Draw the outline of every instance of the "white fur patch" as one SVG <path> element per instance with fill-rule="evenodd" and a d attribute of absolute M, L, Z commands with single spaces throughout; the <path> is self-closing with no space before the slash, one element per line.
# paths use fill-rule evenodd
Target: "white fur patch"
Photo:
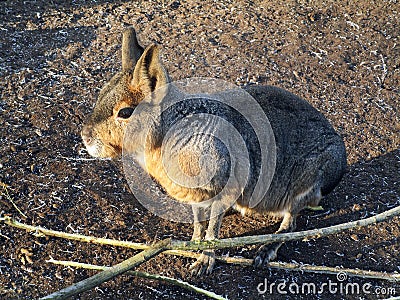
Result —
<path fill-rule="evenodd" d="M 90 145 L 85 144 L 87 152 L 92 156 L 94 157 L 98 157 L 100 155 L 99 150 L 98 144 L 94 143 Z"/>
<path fill-rule="evenodd" d="M 233 208 L 241 213 L 242 216 L 249 215 L 251 215 L 254 211 L 253 209 L 243 206 L 241 206 L 236 203 Z M 280 211 L 271 211 L 265 212 L 262 214 L 276 218 L 281 218 L 285 216 L 288 212 L 288 210 L 282 210 Z"/>

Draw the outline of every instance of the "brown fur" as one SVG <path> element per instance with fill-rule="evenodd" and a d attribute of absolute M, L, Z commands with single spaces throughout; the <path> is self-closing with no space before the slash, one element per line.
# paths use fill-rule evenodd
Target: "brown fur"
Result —
<path fill-rule="evenodd" d="M 191 151 L 180 151 L 179 154 L 178 163 L 179 161 L 179 166 L 183 173 L 187 175 L 192 177 L 197 176 L 200 174 L 200 165 L 199 158 L 200 160 L 200 155 Z"/>
<path fill-rule="evenodd" d="M 262 200 L 254 207 L 250 208 L 249 198 L 243 195 L 236 201 L 236 206 L 242 213 L 253 212 L 270 214 L 284 217 L 278 232 L 287 232 L 294 229 L 296 216 L 306 205 L 317 205 L 323 194 L 329 193 L 339 182 L 346 167 L 346 155 L 343 141 L 325 118 L 306 101 L 280 88 L 255 86 L 245 89 L 260 105 L 270 121 L 274 134 L 277 148 L 275 174 L 269 189 Z M 155 108 L 159 107 L 162 100 L 157 101 L 154 91 L 168 83 L 169 78 L 160 61 L 157 46 L 152 45 L 143 50 L 137 41 L 134 30 L 128 28 L 124 33 L 122 57 L 123 71 L 114 76 L 103 88 L 100 94 L 93 113 L 82 130 L 82 138 L 90 154 L 97 157 L 115 157 L 121 154 L 124 134 L 130 118 L 119 118 L 118 113 L 127 108 L 134 108 L 149 95 L 155 101 L 147 104 Z M 220 202 L 214 201 L 207 207 L 201 204 L 216 195 L 220 186 L 224 181 L 224 164 L 218 166 L 220 173 L 207 188 L 187 188 L 174 182 L 164 169 L 160 141 L 163 137 L 160 123 L 143 114 L 135 117 L 136 125 L 132 142 L 132 149 L 143 151 L 144 168 L 166 191 L 169 195 L 179 201 L 193 203 L 194 223 L 193 239 L 203 239 L 210 240 L 217 239 L 223 215 Z M 201 148 L 196 148 L 196 138 L 186 149 L 177 142 L 171 150 L 178 155 L 178 167 L 185 174 L 191 177 L 197 176 L 201 171 L 199 155 L 195 150 Z M 211 273 L 215 260 L 214 250 L 207 250 L 191 268 L 196 274 Z M 275 258 L 280 242 L 260 247 L 253 264 L 258 267 Z M 146 146 L 141 145 L 143 126 L 148 121 L 154 123 L 151 128 L 154 132 L 146 136 Z M 227 156 L 219 149 L 213 158 L 224 160 Z M 249 181 L 257 180 L 255 174 L 249 174 Z M 205 221 L 205 215 L 211 216 L 207 227 Z"/>
<path fill-rule="evenodd" d="M 127 121 L 117 117 L 118 113 L 122 108 L 131 107 L 136 107 L 144 98 L 146 94 L 143 90 L 143 83 L 138 79 L 134 79 L 135 75 L 131 72 L 123 72 L 119 73 L 112 78 L 109 83 L 104 86 L 99 95 L 98 101 L 93 113 L 89 119 L 85 124 L 82 131 L 82 137 L 86 146 L 90 149 L 90 142 L 100 145 L 97 150 L 90 153 L 92 156 L 101 157 L 110 157 L 114 158 L 122 154 L 122 149 L 123 139 Z"/>
<path fill-rule="evenodd" d="M 162 162 L 161 152 L 161 148 L 153 148 L 146 151 L 146 165 L 147 171 L 166 191 L 170 196 L 182 202 L 191 203 L 199 203 L 211 198 L 215 195 L 210 192 L 200 189 L 186 188 L 174 182 L 167 173 Z M 182 165 L 184 170 L 190 174 L 194 174 L 193 170 L 197 171 L 191 167 L 192 163 L 189 155 Z M 185 156 L 180 156 L 183 158 Z"/>

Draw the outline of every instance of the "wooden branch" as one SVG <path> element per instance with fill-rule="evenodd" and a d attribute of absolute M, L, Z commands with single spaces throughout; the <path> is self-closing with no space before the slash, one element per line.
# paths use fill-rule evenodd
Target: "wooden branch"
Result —
<path fill-rule="evenodd" d="M 47 296 L 41 299 L 65 299 L 83 291 L 90 289 L 140 264 L 154 256 L 168 249 L 170 252 L 178 250 L 175 255 L 183 254 L 191 257 L 194 255 L 181 250 L 199 250 L 212 248 L 217 249 L 242 246 L 252 244 L 262 244 L 294 240 L 318 238 L 346 230 L 369 225 L 384 221 L 396 215 L 400 214 L 400 206 L 374 216 L 364 219 L 323 228 L 298 232 L 279 234 L 273 234 L 224 239 L 212 241 L 193 241 L 189 242 L 181 241 L 173 241 L 169 240 L 160 242 L 155 246 L 149 248 L 129 259 L 89 278 L 67 288 Z M 340 272 L 347 272 L 352 275 L 367 278 L 371 278 L 391 280 L 395 281 L 399 280 L 399 276 L 394 274 L 386 274 L 378 272 L 359 270 L 330 268 L 328 267 L 310 266 L 275 263 L 273 262 L 268 265 L 272 267 L 329 274 L 337 274 Z M 32 226 L 17 222 L 9 217 L 1 217 L 0 221 L 12 226 L 25 229 L 39 233 L 68 238 L 81 241 L 96 243 L 105 243 L 116 246 L 125 246 L 129 244 L 130 248 L 136 247 L 139 248 L 150 247 L 142 244 L 116 241 L 108 239 L 102 239 L 48 230 L 43 228 Z M 242 260 L 242 264 L 249 264 L 252 260 Z"/>
<path fill-rule="evenodd" d="M 400 273 L 390 273 L 357 269 L 343 268 L 339 267 L 317 266 L 297 263 L 278 262 L 274 261 L 268 263 L 266 267 L 283 270 L 294 271 L 323 274 L 327 274 L 336 275 L 342 273 L 346 273 L 346 275 L 365 279 L 365 278 L 383 280 L 394 282 L 400 282 Z M 105 267 L 76 262 L 55 260 L 51 258 L 45 262 L 54 264 L 74 267 L 81 268 L 99 270 Z M 245 266 L 250 266 L 254 263 L 252 259 L 230 257 L 230 263 L 233 263 Z M 127 273 L 140 277 L 142 277 L 141 272 L 131 271 Z M 195 254 L 197 258 L 201 254 Z"/>
<path fill-rule="evenodd" d="M 32 232 L 37 236 L 50 236 L 68 239 L 83 242 L 89 243 L 98 244 L 128 248 L 140 250 L 147 250 L 150 246 L 145 244 L 132 242 L 128 241 L 121 241 L 112 239 L 100 238 L 78 234 L 73 234 L 60 231 L 51 230 L 38 226 L 34 226 L 22 223 L 15 220 L 8 216 L 0 217 L 0 222 L 3 222 L 8 225 L 17 228 L 26 230 Z M 165 254 L 174 255 L 192 258 L 197 258 L 197 254 L 190 251 L 178 250 L 169 250 L 164 252 Z M 219 260 L 225 261 L 223 257 Z"/>
<path fill-rule="evenodd" d="M 0 223 L 1 221 L 10 226 L 21 229 L 24 229 L 28 231 L 35 232 L 35 235 L 39 236 L 42 235 L 58 237 L 73 240 L 90 243 L 101 244 L 124 247 L 128 248 L 139 249 L 144 250 L 149 248 L 149 246 L 143 244 L 123 241 L 119 241 L 115 240 L 82 235 L 78 234 L 72 234 L 64 232 L 59 231 L 51 230 L 38 226 L 34 226 L 22 223 L 15 220 L 7 216 L 3 217 L 0 217 Z"/>
<path fill-rule="evenodd" d="M 171 239 L 167 239 L 157 243 L 148 249 L 143 251 L 136 255 L 122 262 L 99 273 L 93 276 L 81 281 L 62 290 L 56 292 L 41 299 L 43 300 L 48 299 L 66 299 L 72 296 L 90 289 L 123 273 L 147 261 L 165 250 L 167 246 L 171 243 Z"/>
<path fill-rule="evenodd" d="M 226 300 L 226 298 L 209 291 L 203 289 L 190 284 L 184 281 L 164 276 L 160 275 L 151 274 L 144 272 L 134 271 L 130 270 L 125 273 L 131 275 L 138 277 L 144 278 L 166 282 L 186 289 L 204 295 L 213 299 Z M 46 261 L 46 262 L 59 265 L 96 270 L 105 270 L 110 268 L 110 267 L 88 264 L 70 261 L 62 261 L 51 259 Z"/>
<path fill-rule="evenodd" d="M 296 232 L 276 234 L 270 234 L 254 236 L 249 236 L 223 239 L 211 241 L 182 241 L 176 240 L 172 242 L 165 253 L 192 257 L 192 254 L 179 251 L 186 250 L 192 250 L 219 249 L 258 244 L 267 244 L 275 242 L 284 242 L 294 240 L 302 240 L 314 239 L 329 235 L 338 233 L 346 230 L 378 223 L 389 219 L 400 214 L 400 206 L 368 218 L 323 228 Z M 91 243 L 103 244 L 139 249 L 148 249 L 149 246 L 143 244 L 130 242 L 99 238 L 77 234 L 71 234 L 63 232 L 50 230 L 40 227 L 33 226 L 21 223 L 7 216 L 0 218 L 1 221 L 11 226 L 36 232 L 37 234 L 41 234 L 81 241 Z"/>
<path fill-rule="evenodd" d="M 8 201 L 10 201 L 14 208 L 20 213 L 22 217 L 26 219 L 28 218 L 18 207 L 15 203 L 12 198 L 9 194 L 8 189 L 8 185 L 0 181 L 0 186 L 4 187 L 3 188 L 3 191 L 1 193 L 5 196 Z"/>
<path fill-rule="evenodd" d="M 172 241 L 170 249 L 179 250 L 183 249 L 188 250 L 223 249 L 225 248 L 238 247 L 247 245 L 262 244 L 268 244 L 276 242 L 283 242 L 295 240 L 305 240 L 321 238 L 321 237 L 338 233 L 347 230 L 366 226 L 385 221 L 395 216 L 400 214 L 400 205 L 394 208 L 368 218 L 327 227 L 316 229 L 296 232 L 275 234 L 271 234 L 254 236 L 250 236 L 231 238 L 209 241 Z"/>
<path fill-rule="evenodd" d="M 355 277 L 364 278 L 392 281 L 393 282 L 400 282 L 400 274 L 396 273 L 390 273 L 358 269 L 354 269 L 337 267 L 317 266 L 311 265 L 280 262 L 270 262 L 265 266 L 272 268 L 278 269 L 282 269 L 296 271 L 301 271 L 313 273 L 326 274 L 330 274 L 337 275 L 341 273 L 345 273 L 346 275 Z"/>
<path fill-rule="evenodd" d="M 400 206 L 374 216 L 361 220 L 345 223 L 324 228 L 305 231 L 281 234 L 272 234 L 256 236 L 223 239 L 214 241 L 193 241 L 189 242 L 181 241 L 171 241 L 167 248 L 172 250 L 165 251 L 166 254 L 178 255 L 188 257 L 196 258 L 199 256 L 192 252 L 182 250 L 195 250 L 211 248 L 224 248 L 242 246 L 252 244 L 257 244 L 304 239 L 317 238 L 341 232 L 341 231 L 369 225 L 384 221 L 390 218 L 400 214 Z M 91 237 L 49 230 L 39 227 L 32 226 L 21 223 L 8 217 L 1 217 L 0 220 L 8 225 L 39 233 L 81 241 L 140 249 L 149 249 L 148 245 L 136 243 Z M 280 263 L 272 262 L 268 265 L 273 268 L 281 268 L 285 269 L 321 273 L 338 274 L 337 268 L 298 265 L 294 264 L 287 264 L 283 265 Z M 378 273 L 370 271 L 356 270 L 346 269 L 346 272 L 355 276 L 359 276 L 369 278 L 376 278 L 370 276 L 376 276 L 381 279 L 398 281 L 398 275 L 392 274 L 384 275 L 385 273 Z M 235 263 L 245 265 L 252 265 L 252 260 L 241 258 L 217 257 L 217 259 L 228 263 Z"/>

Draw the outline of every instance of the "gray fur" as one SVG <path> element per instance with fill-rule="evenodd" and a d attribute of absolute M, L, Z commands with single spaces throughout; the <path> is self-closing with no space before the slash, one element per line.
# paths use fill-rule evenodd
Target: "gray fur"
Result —
<path fill-rule="evenodd" d="M 134 68 L 137 62 L 145 50 L 139 45 L 134 28 L 131 26 L 124 29 L 123 33 L 122 50 L 122 71 L 132 71 Z"/>
<path fill-rule="evenodd" d="M 276 155 L 276 165 L 274 177 L 268 192 L 265 198 L 255 210 L 262 212 L 266 212 L 296 209 L 292 199 L 314 185 L 320 189 L 322 195 L 329 193 L 339 182 L 346 168 L 346 153 L 343 141 L 324 116 L 320 113 L 307 102 L 289 92 L 279 88 L 270 86 L 254 86 L 246 89 L 257 101 L 261 105 L 271 124 L 275 137 L 275 141 L 277 148 Z M 240 204 L 246 205 L 246 198 Z"/>
<path fill-rule="evenodd" d="M 268 118 L 273 131 L 276 145 L 276 167 L 268 191 L 259 203 L 253 208 L 250 204 L 251 188 L 255 185 L 259 173 L 254 173 L 257 168 L 252 168 L 260 156 L 260 151 L 250 147 L 250 160 L 241 157 L 236 161 L 231 161 L 226 150 L 217 139 L 205 133 L 216 133 L 220 127 L 220 123 L 210 123 L 206 126 L 194 122 L 188 123 L 187 128 L 181 131 L 182 135 L 171 142 L 171 150 L 169 154 L 172 159 L 184 148 L 196 153 L 207 153 L 212 161 L 217 162 L 215 175 L 207 185 L 199 188 L 211 197 L 219 192 L 226 183 L 231 164 L 250 169 L 247 186 L 240 186 L 243 191 L 242 196 L 234 199 L 236 206 L 242 213 L 255 212 L 282 216 L 283 220 L 278 232 L 287 232 L 295 229 L 295 217 L 304 207 L 317 205 L 322 196 L 332 191 L 344 174 L 346 167 L 346 153 L 343 141 L 330 124 L 326 118 L 306 101 L 280 88 L 268 86 L 251 86 L 244 89 L 259 103 Z M 169 80 L 167 74 L 158 58 L 158 48 L 153 45 L 144 50 L 137 42 L 135 31 L 131 28 L 124 32 L 123 59 L 123 71 L 115 76 L 102 90 L 91 119 L 83 129 L 82 134 L 85 144 L 94 156 L 103 156 L 118 154 L 122 148 L 122 136 L 127 127 L 131 140 L 126 150 L 139 156 L 160 145 L 168 131 L 168 126 L 181 115 L 188 116 L 200 110 L 221 116 L 242 130 L 241 134 L 247 146 L 252 144 L 250 129 L 228 110 L 223 110 L 219 105 L 199 103 L 190 107 L 182 107 L 164 114 L 159 114 L 163 109 L 164 97 L 174 97 L 174 91 L 167 89 L 157 95 L 156 88 L 167 84 Z M 209 200 L 205 198 L 193 206 L 194 220 L 194 230 L 192 239 L 217 240 L 226 205 L 217 201 L 203 206 L 202 201 Z M 191 268 L 195 274 L 211 273 L 215 260 L 214 250 L 207 250 Z M 262 246 L 255 257 L 254 264 L 258 267 L 275 258 L 280 243 Z M 151 101 L 144 100 L 135 111 L 129 120 L 119 120 L 117 115 L 121 99 L 131 99 L 127 102 L 134 108 L 146 97 L 150 95 Z M 206 215 L 209 219 L 208 226 L 204 221 Z M 110 148 L 114 150 L 105 151 Z"/>
<path fill-rule="evenodd" d="M 270 187 L 262 200 L 254 208 L 249 205 L 251 191 L 244 190 L 242 196 L 237 198 L 236 205 L 241 212 L 255 212 L 282 216 L 283 220 L 278 232 L 286 232 L 294 230 L 296 215 L 307 206 L 316 206 L 323 195 L 328 194 L 338 183 L 346 170 L 346 153 L 343 141 L 330 124 L 327 119 L 306 101 L 280 88 L 269 86 L 253 86 L 245 89 L 259 103 L 269 120 L 275 137 L 276 149 L 276 167 Z M 143 133 L 150 135 L 153 145 L 160 145 L 169 131 L 169 126 L 182 116 L 186 117 L 188 121 L 186 126 L 179 130 L 178 135 L 173 141 L 169 154 L 171 158 L 186 148 L 194 152 L 210 154 L 210 161 L 216 162 L 217 169 L 213 178 L 201 189 L 211 191 L 210 198 L 219 193 L 226 183 L 230 172 L 230 163 L 229 152 L 218 143 L 214 136 L 220 129 L 219 121 L 205 123 L 189 120 L 192 114 L 199 111 L 214 115 L 223 116 L 231 122 L 237 122 L 236 126 L 244 126 L 220 106 L 212 103 L 205 107 L 197 103 L 181 102 L 181 106 L 177 105 L 169 112 L 163 115 L 160 112 L 169 97 L 183 97 L 175 92 L 168 91 L 150 104 L 142 103 L 132 117 L 130 126 L 131 152 L 135 149 L 145 152 Z M 194 217 L 194 231 L 192 239 L 202 239 L 211 240 L 217 238 L 224 212 L 232 203 L 232 199 L 221 199 L 221 202 L 215 201 L 209 206 L 193 205 Z M 208 249 L 192 267 L 193 272 L 199 274 L 210 273 L 215 260 L 212 251 Z M 281 242 L 261 247 L 255 259 L 255 265 L 259 267 L 275 257 Z M 258 176 L 251 172 L 249 176 L 250 187 L 254 186 Z M 172 165 L 169 174 L 180 173 L 179 167 Z M 245 136 L 251 134 L 245 131 L 243 137 L 249 143 L 253 142 Z M 244 161 L 239 152 L 236 161 Z M 204 222 L 204 218 L 209 219 L 208 228 Z M 211 102 L 207 96 L 203 103 Z M 146 128 L 145 132 L 141 131 L 144 123 Z"/>

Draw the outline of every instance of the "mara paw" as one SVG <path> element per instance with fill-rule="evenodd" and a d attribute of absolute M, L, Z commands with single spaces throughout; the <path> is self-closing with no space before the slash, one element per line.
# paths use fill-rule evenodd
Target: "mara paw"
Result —
<path fill-rule="evenodd" d="M 279 244 L 273 243 L 274 244 L 265 245 L 261 246 L 258 250 L 254 259 L 254 267 L 257 268 L 263 267 L 264 265 L 269 263 L 269 262 L 274 260 L 277 256 L 277 252 L 280 246 L 280 242 Z"/>
<path fill-rule="evenodd" d="M 189 269 L 190 270 L 192 275 L 195 276 L 199 276 L 208 275 L 212 273 L 213 268 L 215 264 L 215 254 L 214 250 L 204 250 L 200 257 L 198 258 L 196 262 L 191 265 Z"/>

